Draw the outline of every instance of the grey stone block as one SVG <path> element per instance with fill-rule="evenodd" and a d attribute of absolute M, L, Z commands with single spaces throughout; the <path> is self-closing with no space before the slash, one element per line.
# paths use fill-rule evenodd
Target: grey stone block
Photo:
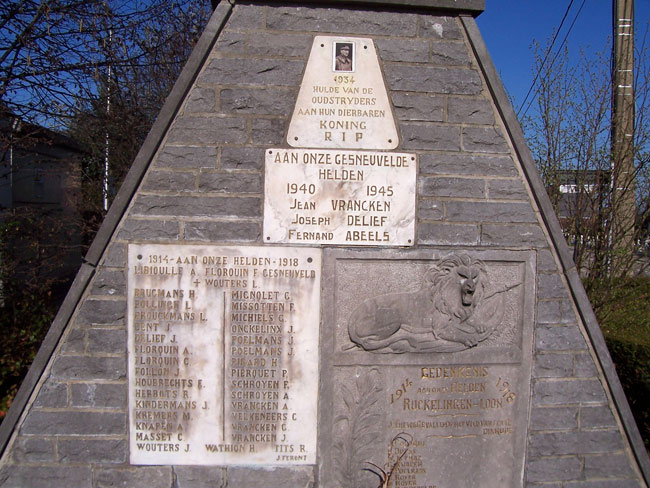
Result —
<path fill-rule="evenodd" d="M 92 469 L 88 466 L 71 467 L 51 466 L 18 466 L 9 464 L 5 464 L 0 470 L 0 485 L 3 488 L 42 488 L 46 487 L 85 488 L 92 488 Z"/>
<path fill-rule="evenodd" d="M 595 406 L 583 406 L 580 411 L 581 425 L 582 430 L 583 429 L 616 427 L 616 421 L 609 405 L 599 405 Z"/>
<path fill-rule="evenodd" d="M 95 469 L 95 488 L 139 488 L 143 487 L 150 488 L 170 488 L 172 486 L 172 468 L 168 466 L 140 466 L 135 468 L 123 469 L 114 468 L 114 469 L 100 467 Z"/>
<path fill-rule="evenodd" d="M 129 241 L 134 240 L 161 241 L 178 241 L 180 230 L 178 222 L 159 220 L 143 220 L 127 219 L 120 227 L 118 233 L 117 238 L 121 240 L 125 240 Z"/>
<path fill-rule="evenodd" d="M 538 251 L 537 256 L 537 269 L 538 273 L 545 272 L 551 272 L 555 273 L 558 272 L 558 267 L 552 253 L 546 249 L 542 251 Z"/>
<path fill-rule="evenodd" d="M 176 466 L 172 469 L 176 477 L 176 483 L 175 488 L 212 488 L 225 486 L 225 468 L 214 466 Z"/>
<path fill-rule="evenodd" d="M 126 307 L 126 301 L 122 300 L 85 299 L 76 318 L 76 325 L 124 325 L 125 321 Z"/>
<path fill-rule="evenodd" d="M 234 9 L 226 25 L 227 29 L 262 29 L 264 26 L 264 7 L 256 5 L 237 4 Z"/>
<path fill-rule="evenodd" d="M 262 180 L 260 174 L 224 172 L 220 173 L 201 173 L 199 180 L 199 190 L 203 192 L 229 193 L 238 194 L 243 194 L 252 193 L 257 194 L 262 192 Z"/>
<path fill-rule="evenodd" d="M 123 270 L 111 270 L 100 267 L 95 276 L 92 282 L 91 295 L 106 295 L 111 296 L 115 295 L 122 296 L 126 295 L 126 279 Z"/>
<path fill-rule="evenodd" d="M 440 122 L 444 121 L 444 111 L 445 101 L 442 96 L 416 93 L 396 92 L 391 95 L 397 119 L 409 121 L 429 121 Z"/>
<path fill-rule="evenodd" d="M 582 354 L 576 354 L 574 357 L 574 377 L 598 377 L 598 371 L 595 364 L 593 359 L 590 354 L 586 353 Z"/>
<path fill-rule="evenodd" d="M 271 29 L 290 31 L 305 31 L 343 33 L 348 34 L 353 31 L 355 35 L 362 35 L 377 34 L 389 36 L 393 34 L 402 37 L 412 37 L 416 35 L 417 27 L 417 15 L 405 13 L 396 16 L 393 12 L 367 11 L 358 11 L 342 9 L 303 7 L 278 7 L 267 9 L 267 27 Z"/>
<path fill-rule="evenodd" d="M 259 56 L 276 56 L 299 57 L 306 57 L 312 44 L 312 36 L 301 34 L 286 34 L 275 32 L 249 32 L 247 36 L 247 52 Z"/>
<path fill-rule="evenodd" d="M 402 144 L 405 149 L 441 150 L 460 151 L 460 131 L 458 127 L 434 124 L 409 124 L 405 123 L 401 124 L 402 134 Z"/>
<path fill-rule="evenodd" d="M 54 381 L 50 379 L 42 386 L 34 402 L 34 406 L 38 407 L 55 408 L 60 408 L 68 405 L 68 393 L 67 384 Z"/>
<path fill-rule="evenodd" d="M 469 178 L 441 177 L 423 177 L 419 179 L 418 188 L 420 196 L 447 197 L 481 198 L 485 198 L 485 180 L 481 179 Z M 470 219 L 474 221 L 479 219 Z"/>
<path fill-rule="evenodd" d="M 528 454 L 533 457 L 542 456 L 553 456 L 570 455 L 613 452 L 619 450 L 624 446 L 619 431 L 593 431 L 591 432 L 562 432 L 530 434 L 529 443 Z"/>
<path fill-rule="evenodd" d="M 629 480 L 593 480 L 572 482 L 563 484 L 563 488 L 642 488 L 643 486 L 640 481 L 627 479 Z"/>
<path fill-rule="evenodd" d="M 494 124 L 494 115 L 492 106 L 489 101 L 481 98 L 470 98 L 450 97 L 448 101 L 448 122 L 452 123 L 475 124 Z"/>
<path fill-rule="evenodd" d="M 464 127 L 462 130 L 462 146 L 464 150 L 472 152 L 497 153 L 508 153 L 510 149 L 500 129 L 494 128 L 470 127 Z"/>
<path fill-rule="evenodd" d="M 553 405 L 587 403 L 601 403 L 606 399 L 605 394 L 601 384 L 598 380 L 584 379 L 586 380 L 536 380 L 534 384 L 533 395 L 533 403 L 536 405 Z"/>
<path fill-rule="evenodd" d="M 468 66 L 470 63 L 470 59 L 467 47 L 463 42 L 434 42 L 431 43 L 431 60 L 433 64 L 447 66 Z"/>
<path fill-rule="evenodd" d="M 211 60 L 206 68 L 198 79 L 198 83 L 203 84 L 256 85 L 269 86 L 273 85 L 280 86 L 299 86 L 304 62 L 295 60 L 279 59 L 217 58 Z"/>
<path fill-rule="evenodd" d="M 538 307 L 537 324 L 577 324 L 575 313 L 569 300 L 554 300 L 550 301 L 538 301 Z"/>
<path fill-rule="evenodd" d="M 259 198 L 247 197 L 212 196 L 195 197 L 185 196 L 161 196 L 141 195 L 136 198 L 132 211 L 136 215 L 148 215 L 198 217 L 257 217 L 261 215 L 261 202 Z"/>
<path fill-rule="evenodd" d="M 398 63 L 386 63 L 384 69 L 388 85 L 391 90 L 464 95 L 476 95 L 482 92 L 482 82 L 477 72 L 469 69 L 403 65 Z"/>
<path fill-rule="evenodd" d="M 66 337 L 62 346 L 62 352 L 67 354 L 70 353 L 84 353 L 86 350 L 86 330 L 79 328 L 72 328 Z"/>
<path fill-rule="evenodd" d="M 517 179 L 511 180 L 488 180 L 488 198 L 493 199 L 520 200 L 528 200 L 529 195 L 521 180 Z"/>
<path fill-rule="evenodd" d="M 59 460 L 62 463 L 89 463 L 120 464 L 126 462 L 127 447 L 125 439 L 59 439 L 57 443 Z"/>
<path fill-rule="evenodd" d="M 48 435 L 121 435 L 126 433 L 126 415 L 122 413 L 75 411 L 65 411 L 49 412 L 31 410 L 21 428 L 21 433 L 25 434 Z"/>
<path fill-rule="evenodd" d="M 528 482 L 523 485 L 527 488 L 563 488 L 564 485 L 561 483 L 544 483 L 532 482 Z"/>
<path fill-rule="evenodd" d="M 175 146 L 165 145 L 155 159 L 153 166 L 157 168 L 184 169 L 215 168 L 217 159 L 217 147 Z"/>
<path fill-rule="evenodd" d="M 254 242 L 259 241 L 261 234 L 260 224 L 252 222 L 236 222 L 229 221 L 225 222 L 186 222 L 185 227 L 185 239 L 189 241 L 220 242 Z"/>
<path fill-rule="evenodd" d="M 122 329 L 94 328 L 88 329 L 88 353 L 125 354 L 127 347 L 127 341 L 126 330 Z"/>
<path fill-rule="evenodd" d="M 577 326 L 538 326 L 536 329 L 536 347 L 538 351 L 559 351 L 582 350 L 587 348 L 585 340 L 580 330 Z"/>
<path fill-rule="evenodd" d="M 125 244 L 121 243 L 112 243 L 108 248 L 104 255 L 104 260 L 102 264 L 107 267 L 121 267 L 125 266 L 126 262 L 126 248 Z"/>
<path fill-rule="evenodd" d="M 99 408 L 120 408 L 125 409 L 127 404 L 128 390 L 126 383 L 73 383 L 71 386 L 71 405 L 74 407 Z"/>
<path fill-rule="evenodd" d="M 224 113 L 247 114 L 272 115 L 286 115 L 291 111 L 296 95 L 295 90 L 284 90 L 268 87 L 270 88 L 252 89 L 222 89 L 220 93 L 220 110 Z"/>
<path fill-rule="evenodd" d="M 549 458 L 528 460 L 526 471 L 526 479 L 529 481 L 542 481 L 546 482 L 553 481 L 562 481 L 573 480 L 581 478 L 582 472 L 582 461 L 577 457 L 570 457 L 554 458 Z"/>
<path fill-rule="evenodd" d="M 481 235 L 480 244 L 490 246 L 524 246 L 547 247 L 546 237 L 539 226 L 535 225 L 484 224 L 481 228 Z"/>
<path fill-rule="evenodd" d="M 380 57 L 386 61 L 428 63 L 430 58 L 429 42 L 421 39 L 413 40 L 397 39 L 391 38 L 389 39 L 379 39 L 376 41 Z"/>
<path fill-rule="evenodd" d="M 82 356 L 58 356 L 53 364 L 52 373 L 53 378 L 65 380 L 69 379 L 76 380 L 91 380 L 96 379 L 115 380 L 124 378 L 126 375 L 126 357 L 104 357 Z"/>
<path fill-rule="evenodd" d="M 532 410 L 529 426 L 531 430 L 575 430 L 578 426 L 578 407 L 534 407 Z"/>
<path fill-rule="evenodd" d="M 538 287 L 537 294 L 540 299 L 564 298 L 568 298 L 568 294 L 564 283 L 559 274 L 538 274 Z"/>
<path fill-rule="evenodd" d="M 474 225 L 451 224 L 423 223 L 418 226 L 417 235 L 419 244 L 444 245 L 474 245 L 478 244 L 479 232 L 478 226 Z"/>
<path fill-rule="evenodd" d="M 54 442 L 52 439 L 36 437 L 26 437 L 20 436 L 16 441 L 13 450 L 13 457 L 16 462 L 21 463 L 44 463 L 55 462 L 54 456 L 55 454 Z"/>
<path fill-rule="evenodd" d="M 535 358 L 534 373 L 534 377 L 540 378 L 549 377 L 570 377 L 573 373 L 573 354 L 538 354 Z"/>
<path fill-rule="evenodd" d="M 419 199 L 418 208 L 418 219 L 438 220 L 442 220 L 444 214 L 444 210 L 442 202 L 431 200 Z"/>
<path fill-rule="evenodd" d="M 454 17 L 426 16 L 422 15 L 419 19 L 419 23 L 418 36 L 423 37 L 429 37 L 435 39 L 462 39 L 462 34 L 459 26 Z"/>
<path fill-rule="evenodd" d="M 487 222 L 516 222 L 529 223 L 536 222 L 536 217 L 529 203 L 510 203 L 488 202 L 469 202 L 455 201 L 446 203 L 446 219 L 450 221 L 461 221 L 466 222 L 470 221 Z M 466 194 L 465 197 L 478 197 L 478 195 Z"/>
<path fill-rule="evenodd" d="M 499 156 L 456 154 L 436 154 L 424 153 L 419 156 L 419 169 L 422 174 L 450 174 L 480 176 L 517 176 L 517 171 L 513 162 L 509 156 Z"/>
<path fill-rule="evenodd" d="M 145 191 L 160 192 L 190 192 L 195 190 L 196 186 L 196 173 L 192 172 L 166 171 L 154 171 L 148 172 L 142 185 L 141 189 Z"/>
<path fill-rule="evenodd" d="M 610 454 L 605 455 L 586 456 L 584 470 L 586 479 L 595 478 L 633 478 L 635 474 L 630 465 L 630 460 L 627 455 L 623 453 L 619 454 Z"/>
<path fill-rule="evenodd" d="M 260 145 L 278 145 L 283 143 L 285 130 L 285 119 L 256 119 L 252 121 L 251 133 L 252 143 Z"/>
<path fill-rule="evenodd" d="M 196 117 L 186 116 L 177 118 L 168 135 L 168 143 L 200 144 L 210 144 L 231 143 L 235 144 L 245 142 L 247 138 L 246 122 L 243 118 L 227 117 Z"/>
<path fill-rule="evenodd" d="M 214 88 L 195 87 L 190 93 L 185 106 L 185 113 L 216 113 L 216 94 Z"/>
<path fill-rule="evenodd" d="M 235 53 L 242 54 L 247 51 L 246 38 L 246 34 L 242 32 L 237 32 L 229 30 L 225 30 L 220 35 L 216 43 L 214 50 L 215 52 L 226 53 Z"/>
<path fill-rule="evenodd" d="M 275 486 L 283 486 L 295 488 L 314 488 L 314 475 L 313 468 L 309 466 L 258 468 L 232 466 L 227 469 L 228 485 L 238 488 L 250 487 Z"/>
<path fill-rule="evenodd" d="M 263 168 L 264 156 L 264 148 L 244 147 L 224 147 L 221 151 L 220 166 L 224 169 L 238 169 L 257 170 Z"/>

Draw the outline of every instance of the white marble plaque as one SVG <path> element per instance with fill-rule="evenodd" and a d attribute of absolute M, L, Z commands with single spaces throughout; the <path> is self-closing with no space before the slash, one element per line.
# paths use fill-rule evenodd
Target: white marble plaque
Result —
<path fill-rule="evenodd" d="M 267 243 L 358 245 L 369 246 L 411 246 L 414 242 L 415 205 L 417 161 L 415 154 L 355 151 L 267 149 L 265 159 L 264 238 Z"/>
<path fill-rule="evenodd" d="M 314 41 L 290 124 L 287 139 L 289 145 L 300 148 L 316 147 L 323 148 L 377 149 L 394 149 L 399 145 L 397 130 L 374 44 L 371 38 L 360 38 L 316 36 Z"/>
<path fill-rule="evenodd" d="M 178 464 L 215 465 L 240 464 L 283 465 L 314 464 L 316 460 L 318 373 L 318 343 L 321 254 L 319 248 L 237 247 L 197 245 L 131 245 L 128 251 L 128 335 L 130 463 L 155 465 Z"/>

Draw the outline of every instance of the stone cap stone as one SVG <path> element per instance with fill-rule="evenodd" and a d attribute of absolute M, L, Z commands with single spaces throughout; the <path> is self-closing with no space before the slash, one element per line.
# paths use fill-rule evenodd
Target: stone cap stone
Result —
<path fill-rule="evenodd" d="M 334 6 L 340 5 L 345 6 L 361 5 L 370 6 L 390 6 L 395 8 L 414 9 L 440 10 L 445 11 L 455 11 L 459 13 L 468 13 L 476 17 L 485 10 L 485 0 L 299 0 L 289 0 L 290 3 L 316 4 L 325 5 L 330 4 Z"/>

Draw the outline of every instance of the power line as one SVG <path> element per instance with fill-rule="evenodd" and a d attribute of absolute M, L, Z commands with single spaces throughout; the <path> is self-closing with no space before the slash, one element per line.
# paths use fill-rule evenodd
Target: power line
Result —
<path fill-rule="evenodd" d="M 553 66 L 554 62 L 562 51 L 563 46 L 565 45 L 568 38 L 587 0 L 583 0 L 580 6 L 559 47 L 550 63 L 549 68 Z M 551 45 L 543 62 L 541 65 L 528 93 L 530 94 L 530 93 L 535 85 L 537 80 L 541 73 L 544 64 L 550 53 L 552 46 Z M 526 115 L 535 98 L 533 97 L 528 104 L 522 116 L 522 117 Z M 528 94 L 517 113 L 518 118 L 528 96 Z M 535 95 L 539 92 L 539 87 L 535 91 Z M 554 43 L 557 33 L 553 41 Z M 570 2 L 573 3 L 573 0 Z"/>
<path fill-rule="evenodd" d="M 555 33 L 551 43 L 546 52 L 545 56 L 539 69 L 523 101 L 517 114 L 518 116 L 521 109 L 525 104 L 532 90 L 535 85 L 537 80 L 541 73 L 541 71 L 549 56 L 552 50 L 554 44 L 574 2 L 574 0 L 570 0 L 570 2 L 566 10 L 559 26 Z"/>

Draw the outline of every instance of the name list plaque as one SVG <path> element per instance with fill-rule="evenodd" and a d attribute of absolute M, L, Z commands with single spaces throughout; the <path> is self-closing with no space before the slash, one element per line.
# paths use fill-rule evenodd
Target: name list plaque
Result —
<path fill-rule="evenodd" d="M 321 254 L 320 249 L 243 246 L 173 245 L 131 245 L 128 251 L 128 333 L 130 456 L 131 464 L 262 465 L 314 464 L 316 460 L 318 373 L 318 342 Z"/>
<path fill-rule="evenodd" d="M 416 155 L 405 153 L 353 151 L 317 149 L 276 149 L 266 150 L 265 167 L 264 231 L 265 242 L 301 244 L 331 244 L 351 246 L 412 246 L 414 241 L 415 207 L 417 160 Z"/>

